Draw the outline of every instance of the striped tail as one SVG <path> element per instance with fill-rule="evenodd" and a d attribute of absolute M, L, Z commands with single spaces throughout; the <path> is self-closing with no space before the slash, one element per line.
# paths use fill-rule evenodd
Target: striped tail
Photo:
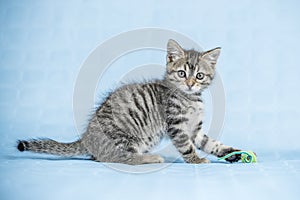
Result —
<path fill-rule="evenodd" d="M 62 143 L 49 139 L 43 139 L 39 140 L 27 140 L 29 141 L 22 140 L 18 141 L 18 145 L 17 146 L 18 150 L 22 152 L 25 151 L 29 151 L 37 153 L 43 153 L 56 155 L 65 156 L 73 156 L 84 155 L 88 155 L 88 151 L 87 150 L 82 143 L 81 140 L 76 141 L 71 143 Z"/>

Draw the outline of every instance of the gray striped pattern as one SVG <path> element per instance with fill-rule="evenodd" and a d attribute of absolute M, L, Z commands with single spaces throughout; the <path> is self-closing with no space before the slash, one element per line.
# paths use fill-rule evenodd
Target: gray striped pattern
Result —
<path fill-rule="evenodd" d="M 174 40 L 169 40 L 167 50 L 167 60 L 166 73 L 163 80 L 154 80 L 150 82 L 130 84 L 122 86 L 111 93 L 99 107 L 92 117 L 85 132 L 79 140 L 73 143 L 61 143 L 51 140 L 39 140 L 19 141 L 18 148 L 21 151 L 31 151 L 39 153 L 44 153 L 55 154 L 64 156 L 89 155 L 94 160 L 100 162 L 115 162 L 135 165 L 139 164 L 156 163 L 163 162 L 163 158 L 158 155 L 153 155 L 149 153 L 152 147 L 158 144 L 162 137 L 166 136 L 170 137 L 174 145 L 181 154 L 184 160 L 189 163 L 209 163 L 207 159 L 199 157 L 196 153 L 196 148 L 220 157 L 237 149 L 226 146 L 217 141 L 211 139 L 202 132 L 203 103 L 201 99 L 201 92 L 212 82 L 214 75 L 216 62 L 220 52 L 220 47 L 206 52 L 198 52 L 194 50 L 185 50 L 178 45 Z M 226 160 L 231 162 L 239 160 L 239 157 L 231 157 Z"/>

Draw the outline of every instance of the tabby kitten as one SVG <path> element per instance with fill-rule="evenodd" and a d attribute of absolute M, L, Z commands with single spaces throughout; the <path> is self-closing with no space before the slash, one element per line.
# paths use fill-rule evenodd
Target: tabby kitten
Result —
<path fill-rule="evenodd" d="M 153 163 L 161 163 L 165 161 L 161 156 L 148 153 L 151 148 L 159 143 L 163 136 L 167 135 L 187 163 L 209 163 L 208 159 L 199 157 L 196 152 L 196 148 L 213 155 L 220 157 L 237 150 L 208 137 L 202 130 L 203 103 L 201 99 L 201 92 L 212 82 L 215 72 L 215 66 L 220 53 L 220 48 L 216 48 L 205 52 L 200 52 L 193 50 L 184 50 L 178 43 L 173 40 L 169 40 L 167 46 L 167 61 L 166 72 L 163 80 L 156 80 L 148 83 L 124 85 L 111 93 L 95 112 L 90 121 L 86 131 L 79 140 L 71 143 L 61 143 L 49 139 L 37 140 L 19 141 L 17 148 L 21 151 L 30 151 L 38 153 L 45 153 L 65 156 L 88 155 L 94 160 L 100 162 L 111 162 L 135 165 Z M 235 155 L 226 159 L 230 162 L 235 162 L 239 160 L 241 156 Z"/>

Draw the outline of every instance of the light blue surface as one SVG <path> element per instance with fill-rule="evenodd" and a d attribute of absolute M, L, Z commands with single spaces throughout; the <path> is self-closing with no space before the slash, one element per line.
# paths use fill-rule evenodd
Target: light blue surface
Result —
<path fill-rule="evenodd" d="M 236 0 L 208 1 L 82 1 L 78 0 L 70 1 L 7 1 L 1 0 L 0 5 L 0 86 L 0 199 L 156 199 L 299 199 L 300 167 L 299 128 L 300 110 L 299 79 L 300 69 L 299 65 L 300 27 L 299 1 L 257 1 L 240 1 Z M 118 172 L 102 164 L 80 159 L 63 159 L 16 152 L 14 146 L 16 140 L 37 137 L 47 137 L 62 141 L 72 141 L 78 137 L 73 118 L 72 103 L 73 87 L 81 65 L 85 59 L 95 47 L 111 37 L 122 32 L 143 27 L 157 27 L 175 30 L 188 36 L 197 42 L 205 49 L 222 46 L 222 53 L 217 66 L 226 91 L 226 117 L 221 140 L 228 144 L 258 153 L 259 163 L 254 165 L 236 164 L 222 164 L 211 158 L 215 162 L 208 165 L 190 165 L 178 162 L 156 172 L 138 175 Z M 120 64 L 129 69 L 131 63 L 138 65 L 153 60 L 164 63 L 164 54 L 150 51 L 143 56 L 142 52 L 124 59 Z M 112 80 L 99 87 L 104 91 L 116 83 L 113 72 L 107 76 Z"/>

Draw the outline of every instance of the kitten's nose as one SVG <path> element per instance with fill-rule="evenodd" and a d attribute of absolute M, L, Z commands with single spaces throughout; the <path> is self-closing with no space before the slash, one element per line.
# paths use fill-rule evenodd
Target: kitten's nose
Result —
<path fill-rule="evenodd" d="M 186 83 L 189 88 L 190 90 L 195 83 L 196 83 L 195 79 L 188 79 L 185 81 Z"/>

